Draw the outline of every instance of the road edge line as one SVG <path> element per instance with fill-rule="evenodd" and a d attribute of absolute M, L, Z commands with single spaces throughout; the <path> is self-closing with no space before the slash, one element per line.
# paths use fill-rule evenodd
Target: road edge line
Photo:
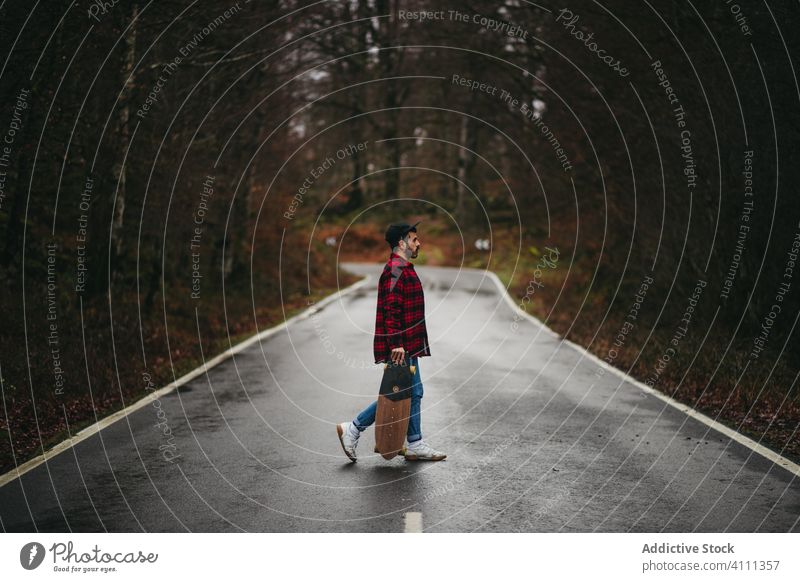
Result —
<path fill-rule="evenodd" d="M 38 466 L 53 458 L 139 409 L 164 396 L 201 375 L 252 345 L 280 332 L 293 322 L 306 319 L 331 302 L 365 285 L 371 279 L 368 275 L 353 284 L 310 305 L 307 309 L 283 322 L 246 339 L 216 356 L 167 385 L 147 395 L 76 433 L 73 437 L 64 440 L 42 454 L 31 459 L 8 472 L 0 476 L 0 489 Z"/>
<path fill-rule="evenodd" d="M 520 313 L 534 323 L 548 331 L 563 342 L 620 378 L 636 386 L 646 393 L 656 397 L 679 411 L 719 432 L 795 475 L 800 477 L 800 465 L 731 428 L 647 385 L 619 369 L 610 365 L 583 347 L 561 336 L 549 328 L 541 321 L 520 308 L 514 303 L 499 277 L 491 271 L 485 271 L 491 274 L 492 278 L 514 310 Z"/>

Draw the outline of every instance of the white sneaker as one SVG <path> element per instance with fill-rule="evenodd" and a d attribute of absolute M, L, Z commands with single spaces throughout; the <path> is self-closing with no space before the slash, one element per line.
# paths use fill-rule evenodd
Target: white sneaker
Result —
<path fill-rule="evenodd" d="M 405 459 L 408 461 L 416 461 L 420 460 L 433 461 L 440 461 L 445 459 L 447 455 L 445 453 L 435 450 L 422 440 L 419 440 L 408 444 L 405 454 Z"/>
<path fill-rule="evenodd" d="M 356 462 L 356 448 L 360 434 L 360 432 L 353 426 L 352 422 L 345 422 L 337 425 L 337 432 L 342 447 L 346 455 L 352 462 Z"/>
<path fill-rule="evenodd" d="M 405 456 L 407 449 L 408 445 L 408 441 L 404 441 L 404 446 L 403 444 L 402 448 L 396 453 L 401 456 Z M 374 452 L 377 453 L 381 453 L 378 449 L 377 444 L 374 448 Z"/>

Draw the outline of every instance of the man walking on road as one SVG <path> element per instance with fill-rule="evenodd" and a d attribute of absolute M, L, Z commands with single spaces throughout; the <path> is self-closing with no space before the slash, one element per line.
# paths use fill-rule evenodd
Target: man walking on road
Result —
<path fill-rule="evenodd" d="M 393 251 L 378 282 L 378 295 L 374 341 L 374 354 L 376 364 L 390 361 L 403 364 L 408 356 L 408 364 L 415 366 L 412 389 L 410 415 L 407 433 L 407 444 L 404 454 L 407 461 L 425 460 L 438 461 L 445 459 L 445 454 L 432 448 L 422 440 L 421 428 L 420 401 L 423 395 L 423 387 L 420 377 L 418 357 L 430 356 L 425 320 L 424 299 L 422 285 L 409 259 L 417 258 L 421 243 L 417 235 L 418 222 L 413 225 L 402 223 L 390 224 L 384 237 Z M 377 406 L 377 400 L 363 410 L 353 421 L 337 424 L 337 431 L 343 450 L 351 461 L 356 462 L 356 448 L 361 432 L 374 423 Z"/>

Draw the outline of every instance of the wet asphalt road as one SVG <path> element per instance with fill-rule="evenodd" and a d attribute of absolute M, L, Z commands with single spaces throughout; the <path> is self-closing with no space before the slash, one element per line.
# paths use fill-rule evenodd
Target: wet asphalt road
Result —
<path fill-rule="evenodd" d="M 795 475 L 608 372 L 598 378 L 597 365 L 532 321 L 524 319 L 512 330 L 513 313 L 492 280 L 479 271 L 417 267 L 424 286 L 432 357 L 419 359 L 423 384 L 422 423 L 424 438 L 450 456 L 442 463 L 409 463 L 399 457 L 387 462 L 372 452 L 373 432 L 367 430 L 358 446 L 359 462 L 351 465 L 341 451 L 334 424 L 351 418 L 376 395 L 382 369 L 371 361 L 378 265 L 349 265 L 351 269 L 371 277 L 365 285 L 239 354 L 160 400 L 174 439 L 174 449 L 163 439 L 155 409 L 148 405 L 0 489 L 0 524 L 5 531 L 332 531 L 404 532 L 407 512 L 420 513 L 423 531 L 670 531 L 723 532 L 800 531 L 800 485 Z"/>

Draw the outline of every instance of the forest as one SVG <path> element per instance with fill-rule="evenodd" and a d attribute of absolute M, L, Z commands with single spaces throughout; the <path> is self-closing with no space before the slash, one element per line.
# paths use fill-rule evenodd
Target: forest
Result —
<path fill-rule="evenodd" d="M 796 192 L 800 89 L 796 72 L 798 12 L 787 3 L 578 1 L 566 8 L 519 0 L 439 2 L 384 0 L 322 1 L 95 1 L 0 4 L 0 294 L 2 298 L 0 464 L 5 472 L 145 394 L 150 381 L 163 386 L 225 349 L 358 279 L 336 267 L 339 260 L 385 261 L 388 253 L 382 231 L 399 217 L 422 221 L 423 264 L 477 267 L 497 271 L 512 297 L 555 331 L 644 382 L 788 456 L 800 459 L 797 320 L 800 315 L 800 206 Z"/>

